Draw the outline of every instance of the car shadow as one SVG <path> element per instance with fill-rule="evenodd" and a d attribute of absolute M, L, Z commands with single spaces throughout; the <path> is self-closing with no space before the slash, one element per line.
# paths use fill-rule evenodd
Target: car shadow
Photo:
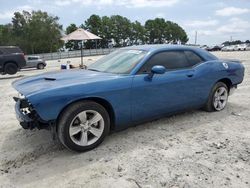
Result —
<path fill-rule="evenodd" d="M 19 70 L 22 72 L 35 71 L 33 70 L 41 71 L 45 69 L 30 68 L 26 68 Z"/>
<path fill-rule="evenodd" d="M 14 79 L 24 77 L 24 75 L 15 75 L 13 76 L 8 76 L 0 77 L 0 81 L 1 80 Z"/>
<path fill-rule="evenodd" d="M 57 141 L 53 142 L 49 131 L 41 130 L 37 130 L 31 131 L 20 129 L 13 130 L 6 138 L 2 145 L 1 152 L 5 152 L 5 156 L 14 156 L 12 155 L 7 155 L 14 150 L 18 155 L 12 159 L 9 157 L 2 163 L 1 168 L 8 171 L 7 176 L 11 183 L 16 184 L 23 182 L 27 182 L 36 181 L 42 178 L 44 182 L 45 180 L 51 178 L 51 175 L 56 176 L 67 172 L 73 170 L 96 163 L 112 163 L 113 159 L 117 160 L 122 155 L 130 154 L 134 150 L 149 148 L 164 149 L 177 146 L 175 144 L 181 144 L 181 142 L 178 138 L 179 133 L 187 131 L 191 129 L 196 134 L 200 134 L 196 128 L 200 126 L 210 126 L 212 122 L 219 120 L 219 123 L 223 123 L 223 119 L 242 113 L 247 109 L 234 103 L 229 103 L 226 109 L 220 112 L 209 113 L 199 110 L 191 111 L 157 120 L 126 129 L 126 130 L 114 133 L 108 136 L 100 146 L 90 151 L 82 153 L 78 153 L 67 150 Z M 39 176 L 35 176 L 31 179 L 29 173 L 23 173 L 21 177 L 17 177 L 14 172 L 21 169 L 25 166 L 26 169 L 30 169 L 34 173 L 39 173 Z M 20 153 L 19 153 L 15 150 L 20 150 Z M 40 168 L 44 168 L 42 172 Z M 171 142 L 172 146 L 168 144 Z M 36 166 L 34 170 L 34 165 Z"/>

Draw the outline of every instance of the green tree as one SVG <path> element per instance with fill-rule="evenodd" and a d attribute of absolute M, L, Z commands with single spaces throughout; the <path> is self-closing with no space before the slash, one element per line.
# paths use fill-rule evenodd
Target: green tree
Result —
<path fill-rule="evenodd" d="M 73 50 L 79 49 L 78 42 L 80 41 L 69 41 L 65 43 L 65 47 L 68 49 L 72 50 L 75 49 Z M 73 23 L 69 25 L 66 29 L 66 33 L 67 35 L 73 32 L 79 28 L 74 24 Z"/>
<path fill-rule="evenodd" d="M 100 16 L 94 14 L 92 15 L 86 20 L 84 26 L 83 24 L 83 28 L 98 36 L 103 37 L 101 36 L 102 32 L 102 20 Z M 90 41 L 85 42 L 85 46 L 88 48 L 94 48 L 97 43 L 96 42 L 98 41 L 94 40 L 92 41 L 88 40 Z"/>
<path fill-rule="evenodd" d="M 101 17 L 94 14 L 89 17 L 80 27 L 86 29 L 102 38 L 102 40 L 98 41 L 98 46 L 103 48 L 108 47 L 109 42 L 114 42 L 117 47 L 129 45 L 149 43 L 151 44 L 158 43 L 186 43 L 188 39 L 186 32 L 176 23 L 161 18 L 157 18 L 153 20 L 147 20 L 144 26 L 139 21 L 132 22 L 128 19 L 119 15 L 114 15 L 110 17 L 105 16 Z M 19 46 L 27 53 L 39 53 L 56 51 L 61 47 L 63 43 L 60 39 L 61 37 L 62 27 L 59 23 L 59 17 L 48 15 L 48 13 L 40 11 L 34 11 L 30 12 L 24 11 L 15 13 L 12 19 L 12 23 L 5 25 L 0 25 L 0 45 L 15 45 Z M 66 43 L 66 48 L 71 49 L 79 49 L 78 41 L 70 41 Z M 74 24 L 70 24 L 66 29 L 66 35 L 76 30 L 77 26 Z M 96 44 L 95 41 L 88 41 L 84 46 L 88 48 L 94 48 Z M 236 41 L 237 44 L 239 41 Z"/>
<path fill-rule="evenodd" d="M 19 46 L 22 50 L 23 50 L 26 52 L 30 52 L 29 43 L 29 36 L 30 32 L 28 29 L 28 22 L 29 22 L 31 18 L 31 14 L 29 12 L 25 11 L 21 12 L 16 12 L 15 11 L 14 16 L 12 19 L 12 38 L 13 36 L 11 44 Z"/>
<path fill-rule="evenodd" d="M 27 28 L 27 32 L 29 35 L 29 41 L 31 48 L 31 52 L 34 53 L 40 53 L 57 51 L 62 45 L 63 44 L 61 40 L 60 41 L 61 35 L 62 26 L 58 23 L 59 19 L 60 18 L 48 15 L 46 12 L 38 11 L 32 11 L 30 20 L 28 22 Z"/>
<path fill-rule="evenodd" d="M 146 36 L 145 38 L 146 31 L 144 27 L 145 26 L 142 26 L 140 22 L 136 21 L 132 23 L 131 24 L 131 30 L 129 38 L 130 38 L 132 46 L 133 44 L 138 45 L 140 42 L 140 44 L 144 44 L 146 41 Z"/>
<path fill-rule="evenodd" d="M 60 18 L 48 15 L 48 13 L 40 11 L 34 11 L 30 12 L 24 11 L 22 12 L 15 12 L 12 19 L 12 23 L 7 25 L 2 25 L 0 28 L 1 45 L 16 45 L 20 47 L 25 53 L 40 53 L 57 51 L 62 45 L 62 41 L 60 41 L 61 35 L 62 26 L 58 22 Z"/>
<path fill-rule="evenodd" d="M 101 37 L 102 39 L 100 42 L 99 46 L 103 47 L 107 47 L 110 41 L 114 41 L 117 47 L 129 45 L 151 43 L 149 44 L 160 43 L 181 43 L 185 44 L 188 40 L 186 32 L 179 25 L 175 23 L 170 21 L 166 21 L 165 19 L 161 18 L 157 18 L 153 20 L 147 20 L 144 27 L 140 22 L 136 21 L 131 23 L 131 21 L 126 18 L 119 15 L 114 15 L 110 17 L 104 16 L 102 18 L 97 15 L 91 15 L 85 22 L 81 27 L 88 30 L 93 33 Z M 95 43 L 90 41 L 86 43 L 86 48 L 93 48 L 95 45 Z"/>
<path fill-rule="evenodd" d="M 13 40 L 12 35 L 13 37 L 12 32 L 13 26 L 11 24 L 8 24 L 4 25 L 0 25 L 0 44 L 1 46 L 6 45 L 16 45 L 12 43 L 12 38 Z"/>
<path fill-rule="evenodd" d="M 104 47 L 108 47 L 108 43 L 112 40 L 113 36 L 112 30 L 113 32 L 113 26 L 110 18 L 106 16 L 104 16 L 100 19 L 102 19 L 101 35 L 99 36 L 102 38 L 101 42 L 101 46 Z"/>
<path fill-rule="evenodd" d="M 148 38 L 148 43 L 152 44 L 157 43 L 161 43 L 159 44 L 166 43 L 175 43 L 180 42 L 184 44 L 188 41 L 188 38 L 186 33 L 179 25 L 175 23 L 170 21 L 166 21 L 162 18 L 157 18 L 155 19 L 146 21 L 145 25 L 147 40 Z"/>
<path fill-rule="evenodd" d="M 119 15 L 115 15 L 110 17 L 112 26 L 112 38 L 114 39 L 116 47 L 125 46 L 126 44 L 126 38 L 127 40 L 130 35 L 131 29 L 131 21 L 126 18 Z"/>
<path fill-rule="evenodd" d="M 148 41 L 148 43 L 152 44 L 156 43 L 160 43 L 161 44 L 165 42 L 166 26 L 165 20 L 162 18 L 157 18 L 153 20 L 147 20 L 145 24 L 146 34 Z"/>
<path fill-rule="evenodd" d="M 183 28 L 182 28 L 176 23 L 169 21 L 166 22 L 167 25 L 166 29 L 168 32 L 167 37 L 166 35 L 166 40 L 169 42 L 175 43 L 180 42 L 183 44 L 184 44 L 189 40 L 186 33 Z"/>

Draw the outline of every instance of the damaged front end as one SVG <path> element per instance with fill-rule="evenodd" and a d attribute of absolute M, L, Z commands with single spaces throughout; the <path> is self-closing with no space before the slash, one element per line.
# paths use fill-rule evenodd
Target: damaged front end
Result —
<path fill-rule="evenodd" d="M 16 117 L 20 123 L 21 126 L 25 129 L 32 129 L 36 128 L 41 129 L 49 129 L 50 125 L 54 123 L 52 122 L 47 122 L 41 119 L 40 117 L 35 110 L 30 102 L 23 96 L 21 97 L 13 97 L 16 103 L 15 106 Z"/>

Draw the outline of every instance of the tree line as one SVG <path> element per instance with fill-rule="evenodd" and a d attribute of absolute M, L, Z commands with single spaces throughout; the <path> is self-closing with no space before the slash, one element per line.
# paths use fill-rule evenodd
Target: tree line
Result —
<path fill-rule="evenodd" d="M 239 40 L 234 40 L 236 41 L 226 41 L 222 43 L 223 45 L 227 46 L 232 45 L 236 45 L 245 43 L 250 44 L 250 40 L 243 41 Z"/>
<path fill-rule="evenodd" d="M 183 28 L 176 23 L 160 18 L 147 20 L 144 25 L 137 21 L 133 22 L 127 18 L 119 15 L 107 16 L 101 17 L 97 15 L 91 15 L 84 23 L 79 26 L 103 38 L 97 42 L 93 41 L 89 41 L 85 43 L 85 48 L 107 48 L 112 43 L 115 47 L 119 47 L 131 45 L 146 44 L 178 43 L 185 44 L 188 40 L 187 35 Z M 63 36 L 63 28 L 59 21 L 59 17 L 50 15 L 46 12 L 40 11 L 31 11 L 33 12 L 24 11 L 22 12 L 15 12 L 11 23 L 2 25 L 0 25 L 0 45 L 15 45 L 20 47 L 24 52 L 29 54 L 53 52 L 58 51 L 65 43 L 59 39 Z M 79 49 L 78 41 L 70 41 L 65 44 L 66 49 Z M 66 29 L 66 34 L 72 32 L 78 28 L 75 24 L 70 24 Z"/>
<path fill-rule="evenodd" d="M 97 15 L 92 15 L 79 27 L 89 30 L 95 34 L 101 37 L 103 40 L 100 41 L 100 47 L 107 47 L 110 41 L 114 41 L 115 46 L 119 47 L 124 46 L 130 45 L 147 44 L 152 44 L 175 43 L 180 43 L 185 44 L 188 40 L 187 35 L 183 28 L 182 28 L 176 23 L 166 20 L 162 18 L 157 18 L 153 20 L 147 20 L 143 26 L 139 21 L 131 22 L 128 18 L 118 15 L 114 15 L 109 17 L 105 16 L 101 17 Z M 95 43 L 93 42 L 88 42 L 85 47 L 94 47 Z"/>

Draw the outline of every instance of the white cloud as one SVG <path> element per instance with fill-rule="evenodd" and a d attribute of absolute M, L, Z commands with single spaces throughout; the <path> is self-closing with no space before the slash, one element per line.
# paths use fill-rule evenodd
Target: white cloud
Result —
<path fill-rule="evenodd" d="M 2 13 L 0 13 L 0 19 L 8 19 L 12 17 L 14 12 L 12 11 L 6 11 Z"/>
<path fill-rule="evenodd" d="M 218 20 L 192 20 L 194 21 L 189 21 L 184 24 L 186 26 L 198 28 L 203 27 L 215 26 L 218 25 L 219 21 L 218 23 Z"/>
<path fill-rule="evenodd" d="M 20 12 L 24 10 L 29 11 L 30 11 L 34 8 L 28 5 L 23 5 L 25 6 L 21 6 L 14 8 L 14 9 L 1 12 L 0 13 L 0 19 L 4 20 L 9 19 L 13 17 L 15 12 Z"/>
<path fill-rule="evenodd" d="M 111 5 L 124 6 L 128 8 L 134 8 L 153 7 L 169 7 L 179 2 L 179 0 L 118 0 L 120 1 L 114 0 L 56 0 L 55 3 L 56 5 L 60 6 L 64 6 L 69 5 L 73 3 L 87 6 L 90 5 L 94 5 L 98 6 L 103 5 Z"/>
<path fill-rule="evenodd" d="M 180 0 L 123 0 L 125 6 L 133 8 L 131 7 L 169 7 L 175 5 Z"/>
<path fill-rule="evenodd" d="M 248 30 L 250 30 L 250 22 L 239 18 L 232 18 L 225 24 L 215 29 L 202 29 L 192 30 L 191 34 L 192 33 L 196 33 L 194 32 L 197 31 L 199 36 L 207 36 L 220 37 L 232 35 L 244 35 L 248 33 Z"/>
<path fill-rule="evenodd" d="M 56 0 L 55 3 L 57 6 L 66 6 L 71 4 L 72 2 L 69 0 Z"/>
<path fill-rule="evenodd" d="M 227 8 L 220 9 L 216 11 L 216 15 L 221 16 L 228 16 L 239 15 L 243 14 L 248 13 L 250 12 L 250 9 L 245 8 L 229 7 L 225 7 Z"/>
<path fill-rule="evenodd" d="M 158 18 L 165 18 L 166 17 L 165 13 L 157 13 L 156 16 Z"/>
<path fill-rule="evenodd" d="M 218 32 L 223 33 L 232 34 L 236 33 L 237 34 L 246 32 L 248 32 L 246 31 L 250 29 L 250 22 L 248 21 L 243 20 L 238 18 L 233 18 L 229 20 L 229 23 L 222 26 L 217 29 Z"/>

